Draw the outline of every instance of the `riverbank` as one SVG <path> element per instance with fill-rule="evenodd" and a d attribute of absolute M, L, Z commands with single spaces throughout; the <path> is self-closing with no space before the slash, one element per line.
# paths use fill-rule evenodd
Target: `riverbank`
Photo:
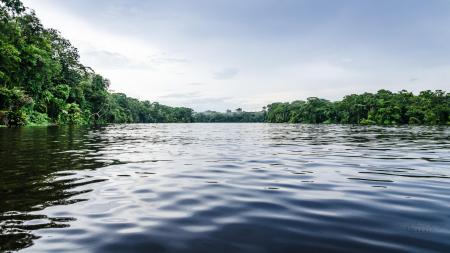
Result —
<path fill-rule="evenodd" d="M 360 124 L 365 125 L 446 125 L 450 123 L 450 94 L 441 90 L 426 90 L 415 94 L 405 90 L 394 92 L 386 90 L 380 90 L 375 93 L 350 94 L 337 101 L 331 101 L 324 98 L 312 97 L 291 102 L 275 102 L 262 107 L 261 111 L 247 112 L 241 108 L 219 112 L 214 111 L 196 112 L 191 108 L 164 105 L 154 101 L 142 101 L 122 93 L 114 93 L 110 91 L 110 81 L 79 61 L 80 56 L 77 49 L 56 30 L 45 28 L 33 10 L 25 8 L 19 0 L 0 5 L 2 16 L 2 47 L 9 50 L 5 60 L 0 61 L 0 119 L 8 117 L 7 121 L 19 126 L 49 122 L 58 125 L 76 125 L 118 123 L 142 123 L 241 122 L 302 123 Z M 30 61 L 30 55 L 37 60 Z"/>

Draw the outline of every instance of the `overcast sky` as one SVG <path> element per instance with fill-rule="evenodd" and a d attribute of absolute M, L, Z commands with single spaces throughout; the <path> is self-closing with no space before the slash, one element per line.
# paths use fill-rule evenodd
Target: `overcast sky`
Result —
<path fill-rule="evenodd" d="M 26 5 L 34 9 L 46 27 L 56 28 L 79 49 L 82 63 L 91 67 L 98 73 L 111 80 L 111 89 L 145 100 L 156 101 L 170 105 L 191 107 L 198 111 L 210 109 L 220 111 L 241 107 L 245 110 L 258 110 L 270 102 L 298 100 L 313 96 L 336 100 L 347 94 L 378 90 L 383 88 L 395 91 L 406 89 L 415 92 L 426 89 L 450 89 L 450 1 L 446 0 L 202 0 L 165 0 L 155 1 L 119 0 L 23 0 Z"/>

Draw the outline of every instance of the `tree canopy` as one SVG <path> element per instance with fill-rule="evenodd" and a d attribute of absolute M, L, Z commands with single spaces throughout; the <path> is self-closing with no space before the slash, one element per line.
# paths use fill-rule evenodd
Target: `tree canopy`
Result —
<path fill-rule="evenodd" d="M 432 91 L 423 91 L 416 95 L 405 90 L 396 93 L 386 90 L 380 90 L 376 93 L 353 94 L 344 97 L 341 101 L 331 102 L 327 100 L 313 97 L 306 100 L 308 101 L 295 101 L 291 103 L 273 103 L 268 106 L 267 118 L 267 122 L 313 123 L 366 124 L 389 125 L 411 124 L 444 125 L 450 123 L 450 94 L 440 90 Z"/>
<path fill-rule="evenodd" d="M 177 122 L 263 122 L 368 124 L 392 125 L 397 124 L 449 124 L 450 95 L 444 91 L 424 91 L 417 95 L 407 91 L 402 91 L 395 93 L 383 89 L 376 93 L 352 94 L 340 101 L 334 102 L 314 97 L 309 98 L 305 101 L 296 101 L 289 103 L 272 103 L 258 112 L 246 112 L 239 108 L 234 111 L 229 110 L 225 113 L 211 111 L 196 113 L 191 108 L 166 106 L 156 102 L 142 101 L 129 97 L 124 94 L 110 92 L 108 80 L 80 62 L 78 50 L 56 30 L 45 28 L 33 11 L 23 6 L 21 0 L 0 0 L 0 124 L 15 126 L 30 124 L 91 124 L 124 123 Z"/>
<path fill-rule="evenodd" d="M 63 38 L 57 30 L 44 28 L 40 21 L 32 10 L 24 7 L 20 0 L 0 0 L 0 116 L 5 124 L 18 126 L 28 124 L 73 124 L 143 122 L 192 122 L 192 109 L 171 107 L 130 98 L 123 94 L 117 94 L 109 92 L 109 81 L 89 68 L 80 63 L 78 51 L 67 39 Z"/>

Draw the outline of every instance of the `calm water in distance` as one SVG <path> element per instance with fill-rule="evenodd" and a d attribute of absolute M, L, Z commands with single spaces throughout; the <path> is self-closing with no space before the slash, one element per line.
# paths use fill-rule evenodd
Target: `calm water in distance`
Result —
<path fill-rule="evenodd" d="M 450 252 L 450 127 L 374 127 L 327 125 L 267 124 L 135 124 L 131 125 L 115 125 L 99 128 L 44 128 L 0 129 L 0 251 L 46 252 L 239 252 Z"/>

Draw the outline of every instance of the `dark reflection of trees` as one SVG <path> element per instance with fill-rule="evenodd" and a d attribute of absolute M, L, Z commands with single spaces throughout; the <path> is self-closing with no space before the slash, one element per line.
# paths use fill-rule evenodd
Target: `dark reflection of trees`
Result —
<path fill-rule="evenodd" d="M 79 191 L 76 187 L 101 181 L 101 179 L 89 179 L 77 177 L 73 170 L 93 169 L 105 166 L 106 161 L 100 161 L 97 152 L 101 146 L 101 140 L 89 137 L 93 130 L 85 129 L 62 128 L 50 127 L 46 128 L 0 129 L 0 251 L 18 250 L 31 245 L 35 237 L 32 232 L 34 229 L 63 227 L 67 226 L 72 217 L 47 217 L 43 215 L 30 214 L 30 212 L 38 211 L 52 205 L 66 205 L 84 200 L 75 196 L 90 190 Z M 33 220 L 45 220 L 34 225 Z"/>

